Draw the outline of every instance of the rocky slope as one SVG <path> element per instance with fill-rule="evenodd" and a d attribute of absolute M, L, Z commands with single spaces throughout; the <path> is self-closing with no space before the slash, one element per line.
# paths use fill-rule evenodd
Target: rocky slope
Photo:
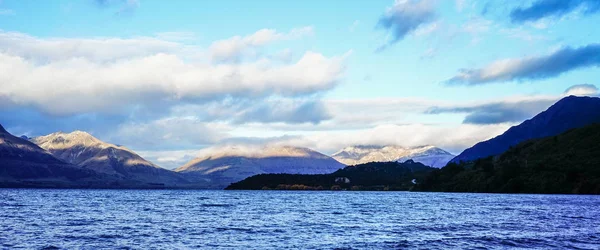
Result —
<path fill-rule="evenodd" d="M 465 150 L 453 159 L 452 162 L 469 161 L 489 156 L 501 154 L 510 148 L 526 140 L 556 135 L 564 132 L 570 129 L 582 127 L 596 122 L 600 122 L 600 98 L 592 97 L 582 97 L 570 96 L 562 99 L 543 112 L 528 120 L 516 126 L 512 127 L 502 134 L 496 137 L 486 141 L 478 143 L 472 147 Z"/>
<path fill-rule="evenodd" d="M 403 162 L 410 159 L 416 162 L 420 162 L 427 166 L 438 168 L 445 166 L 447 162 L 451 160 L 454 156 L 448 152 L 434 146 L 406 147 L 391 145 L 386 146 L 355 146 L 347 147 L 331 156 L 338 161 L 347 165 L 351 165 L 362 164 L 370 162 L 385 162 L 396 161 Z"/>
<path fill-rule="evenodd" d="M 189 162 L 175 171 L 185 174 L 193 179 L 197 179 L 209 182 L 211 188 L 223 188 L 230 184 L 258 174 L 275 173 L 304 174 L 322 174 L 331 173 L 345 166 L 330 157 L 306 148 L 279 146 L 252 147 L 234 146 L 226 147 L 214 149 L 204 155 Z"/>

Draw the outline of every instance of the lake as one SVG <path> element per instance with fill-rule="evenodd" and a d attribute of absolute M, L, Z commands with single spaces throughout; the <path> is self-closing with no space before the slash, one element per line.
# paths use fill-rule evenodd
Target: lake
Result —
<path fill-rule="evenodd" d="M 245 191 L 155 190 L 55 190 L 33 189 L 0 189 L 0 248 L 96 249 L 101 248 L 146 249 L 150 248 L 163 249 L 185 248 L 232 249 L 382 249 L 425 248 L 429 249 L 466 248 L 549 248 L 600 249 L 600 196 L 483 194 L 384 192 L 369 192 Z"/>

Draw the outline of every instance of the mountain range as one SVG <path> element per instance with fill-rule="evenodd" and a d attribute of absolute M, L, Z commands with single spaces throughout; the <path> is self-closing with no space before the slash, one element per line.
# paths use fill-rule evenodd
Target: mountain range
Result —
<path fill-rule="evenodd" d="M 506 151 L 512 146 L 514 146 L 526 140 L 557 135 L 571 129 L 585 126 L 596 122 L 600 122 L 600 98 L 594 97 L 583 97 L 569 96 L 560 100 L 545 111 L 518 125 L 512 127 L 502 134 L 489 140 L 478 143 L 472 147 L 465 150 L 460 154 L 451 160 L 452 162 L 469 161 L 500 154 Z"/>
<path fill-rule="evenodd" d="M 438 168 L 445 166 L 450 160 L 454 158 L 454 155 L 444 150 L 434 146 L 405 147 L 393 145 L 381 146 L 365 145 L 347 147 L 333 154 L 332 157 L 338 161 L 347 165 L 353 165 L 362 164 L 370 162 L 385 162 L 396 161 L 403 162 L 407 160 L 411 160 L 422 163 L 427 166 Z"/>
<path fill-rule="evenodd" d="M 71 133 L 56 132 L 49 135 L 32 138 L 31 141 L 47 151 L 60 160 L 83 169 L 87 169 L 114 177 L 118 179 L 132 180 L 147 183 L 161 183 L 168 186 L 176 186 L 182 184 L 187 184 L 187 180 L 173 171 L 164 169 L 146 160 L 132 151 L 122 146 L 118 146 L 101 141 L 88 133 L 81 131 L 75 131 Z"/>
<path fill-rule="evenodd" d="M 206 156 L 194 159 L 175 171 L 164 169 L 148 161 L 125 147 L 103 142 L 90 134 L 82 131 L 76 131 L 69 133 L 58 132 L 33 138 L 13 136 L 0 125 L 0 187 L 55 187 L 78 188 L 202 188 L 221 189 L 232 183 L 253 175 L 264 173 L 319 174 L 331 173 L 345 166 L 330 157 L 309 149 L 284 146 L 254 147 L 231 147 L 221 148 Z"/>
<path fill-rule="evenodd" d="M 419 162 L 435 168 L 443 167 L 454 156 L 442 149 L 432 146 L 413 147 L 387 146 L 354 146 L 345 148 L 331 157 L 306 148 L 283 146 L 248 147 L 240 146 L 233 146 L 214 149 L 178 168 L 174 171 L 164 169 L 146 160 L 127 148 L 104 142 L 85 132 L 77 131 L 70 133 L 57 132 L 49 135 L 32 138 L 13 136 L 0 125 L 0 187 L 65 187 L 88 188 L 223 188 L 230 184 L 255 175 L 268 174 L 318 175 L 333 173 L 347 165 L 359 165 L 371 162 Z M 496 137 L 477 144 L 458 155 L 441 171 L 449 171 L 459 164 L 462 168 L 473 166 L 484 159 L 493 165 L 505 170 L 504 165 L 497 165 L 494 159 L 505 157 L 513 148 L 531 139 L 550 138 L 575 128 L 581 128 L 600 121 L 600 98 L 568 96 L 562 99 L 543 112 Z M 523 162 L 518 159 L 528 159 L 529 155 L 513 153 L 519 157 L 511 161 L 521 168 L 527 168 L 528 161 Z M 586 150 L 574 144 L 568 144 L 559 146 L 565 151 Z M 560 157 L 561 164 L 577 163 L 584 164 L 576 160 Z M 585 155 L 587 162 L 595 162 L 597 155 Z M 574 167 L 576 173 L 569 172 L 569 176 L 580 173 Z M 548 159 L 553 155 L 540 154 Z M 581 140 L 587 140 L 583 137 L 575 137 Z M 595 147 L 592 142 L 586 146 Z M 583 131 L 577 135 L 586 135 Z M 553 164 L 546 162 L 542 166 Z"/>

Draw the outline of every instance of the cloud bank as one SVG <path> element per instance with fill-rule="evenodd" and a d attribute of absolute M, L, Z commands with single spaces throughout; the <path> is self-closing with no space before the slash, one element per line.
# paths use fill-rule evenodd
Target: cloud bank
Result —
<path fill-rule="evenodd" d="M 564 93 L 567 96 L 573 95 L 578 96 L 591 96 L 596 95 L 599 93 L 599 89 L 594 85 L 590 84 L 581 84 L 579 85 L 575 85 L 567 89 Z"/>
<path fill-rule="evenodd" d="M 506 59 L 496 61 L 482 68 L 463 69 L 455 76 L 444 82 L 451 85 L 479 85 L 497 82 L 532 80 L 544 79 L 558 76 L 564 73 L 574 70 L 587 67 L 596 67 L 600 65 L 600 44 L 590 44 L 590 45 L 573 48 L 571 47 L 564 47 L 548 55 L 531 57 Z"/>
<path fill-rule="evenodd" d="M 228 97 L 262 98 L 273 95 L 292 97 L 312 94 L 331 89 L 342 79 L 345 71 L 344 60 L 349 54 L 329 57 L 316 52 L 307 51 L 296 61 L 285 65 L 268 59 L 232 64 L 213 64 L 184 58 L 179 55 L 190 48 L 180 44 L 152 39 L 43 39 L 15 33 L 0 33 L 0 71 L 7 72 L 0 75 L 0 100 L 13 105 L 34 107 L 49 114 L 58 115 L 70 115 L 89 112 L 115 113 L 124 110 L 128 112 L 133 108 L 158 104 L 166 106 L 189 102 L 193 103 L 224 99 Z"/>
<path fill-rule="evenodd" d="M 467 124 L 483 125 L 490 124 L 513 123 L 521 122 L 536 115 L 550 106 L 558 100 L 554 97 L 547 97 L 537 98 L 527 97 L 527 98 L 497 102 L 469 105 L 464 105 L 440 107 L 433 107 L 424 113 L 431 114 L 454 113 L 467 113 L 462 123 Z"/>

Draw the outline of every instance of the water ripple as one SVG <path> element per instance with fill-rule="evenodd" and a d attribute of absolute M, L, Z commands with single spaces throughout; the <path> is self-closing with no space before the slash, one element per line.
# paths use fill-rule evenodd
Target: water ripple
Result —
<path fill-rule="evenodd" d="M 0 248 L 51 249 L 185 249 L 194 248 L 217 249 L 470 249 L 523 249 L 527 248 L 548 249 L 600 249 L 600 223 L 595 223 L 600 216 L 600 196 L 536 195 L 468 194 L 386 192 L 216 191 L 171 190 L 54 190 L 32 189 L 0 189 Z"/>

